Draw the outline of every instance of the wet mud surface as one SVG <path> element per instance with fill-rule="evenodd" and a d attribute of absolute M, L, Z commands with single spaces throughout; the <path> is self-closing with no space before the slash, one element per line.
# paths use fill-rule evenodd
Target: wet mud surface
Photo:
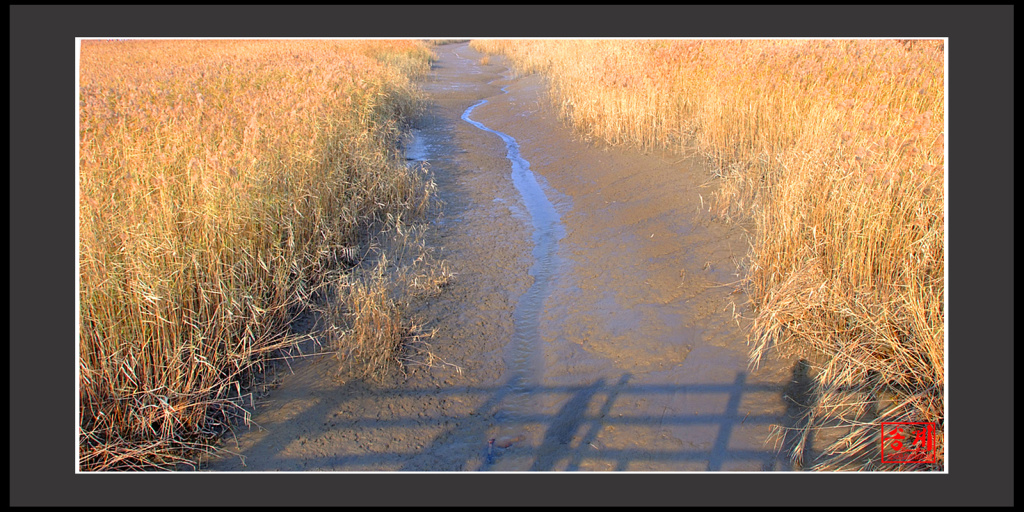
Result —
<path fill-rule="evenodd" d="M 540 76 L 515 77 L 497 58 L 482 66 L 479 54 L 463 43 L 437 47 L 440 59 L 423 85 L 431 100 L 430 113 L 417 122 L 407 154 L 428 164 L 445 204 L 428 236 L 457 275 L 437 296 L 417 304 L 415 314 L 437 332 L 427 343 L 443 365 L 413 366 L 380 382 L 339 378 L 333 355 L 314 355 L 291 362 L 265 400 L 256 404 L 252 427 L 222 440 L 226 452 L 203 467 L 215 471 L 761 471 L 796 469 L 768 438 L 771 424 L 792 424 L 800 376 L 795 361 L 769 360 L 755 371 L 749 369 L 744 321 L 733 314 L 745 312 L 746 297 L 736 289 L 737 267 L 747 248 L 744 229 L 699 214 L 707 175 L 694 160 L 617 149 L 582 141 L 560 122 Z"/>

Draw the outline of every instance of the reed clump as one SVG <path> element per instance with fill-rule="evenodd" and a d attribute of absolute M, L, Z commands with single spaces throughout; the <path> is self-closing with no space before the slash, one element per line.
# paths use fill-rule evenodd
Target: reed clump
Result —
<path fill-rule="evenodd" d="M 328 321 L 328 338 L 341 363 L 337 376 L 343 380 L 352 377 L 382 380 L 394 370 L 404 371 L 410 366 L 451 366 L 461 373 L 461 368 L 445 362 L 436 355 L 429 343 L 434 333 L 422 327 L 430 321 L 413 313 L 417 302 L 434 296 L 455 277 L 447 262 L 439 257 L 436 248 L 425 243 L 429 226 L 424 223 L 405 223 L 396 220 L 377 233 L 363 262 L 349 273 L 337 277 L 328 288 L 328 300 L 321 312 Z"/>
<path fill-rule="evenodd" d="M 90 41 L 81 43 L 79 123 L 80 468 L 85 470 L 166 468 L 189 462 L 234 420 L 249 415 L 238 400 L 267 355 L 294 345 L 299 339 L 288 326 L 294 314 L 311 306 L 315 294 L 353 265 L 364 233 L 372 225 L 401 226 L 401 220 L 424 212 L 433 187 L 427 174 L 406 167 L 397 150 L 404 123 L 422 110 L 422 98 L 411 79 L 428 70 L 432 54 L 425 43 L 413 41 Z"/>
<path fill-rule="evenodd" d="M 943 467 L 944 371 L 944 265 L 945 139 L 944 44 L 941 40 L 473 40 L 474 49 L 507 56 L 520 73 L 543 72 L 564 118 L 584 136 L 609 143 L 704 156 L 719 179 L 710 211 L 723 218 L 754 224 L 746 272 L 747 290 L 756 312 L 750 337 L 752 364 L 756 365 L 771 347 L 810 349 L 818 363 L 814 375 L 815 405 L 809 406 L 805 432 L 836 421 L 848 426 L 850 434 L 829 447 L 818 469 L 933 469 Z M 935 422 L 938 426 L 938 462 L 932 465 L 877 465 L 882 421 Z M 877 411 L 880 396 L 893 397 Z M 802 443 L 792 455 L 802 459 Z"/>

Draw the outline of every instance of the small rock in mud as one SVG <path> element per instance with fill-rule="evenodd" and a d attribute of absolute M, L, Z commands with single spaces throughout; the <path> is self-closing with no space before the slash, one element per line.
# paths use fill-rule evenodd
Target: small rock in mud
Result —
<path fill-rule="evenodd" d="M 526 440 L 525 435 L 520 434 L 516 436 L 506 436 L 499 438 L 491 440 L 491 444 L 498 447 L 503 448 L 507 448 L 514 444 Z"/>

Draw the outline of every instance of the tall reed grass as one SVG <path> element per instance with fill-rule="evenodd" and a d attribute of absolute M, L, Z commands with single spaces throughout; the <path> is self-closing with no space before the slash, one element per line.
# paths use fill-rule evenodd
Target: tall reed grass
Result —
<path fill-rule="evenodd" d="M 945 97 L 943 40 L 473 40 L 474 49 L 508 57 L 519 73 L 543 72 L 564 118 L 584 136 L 613 144 L 704 155 L 718 178 L 712 210 L 723 218 L 752 223 L 755 227 L 746 270 L 747 291 L 757 312 L 750 335 L 752 364 L 756 365 L 771 347 L 809 349 L 815 354 L 814 403 L 809 406 L 801 440 L 818 427 L 837 422 L 850 427 L 849 434 L 828 448 L 826 457 L 813 466 L 820 469 L 933 469 L 943 466 L 944 373 Z M 939 424 L 937 464 L 877 466 L 881 421 L 924 421 Z M 893 397 L 886 409 L 876 410 L 879 395 Z M 792 456 L 801 459 L 806 446 L 799 442 Z"/>
<path fill-rule="evenodd" d="M 421 111 L 422 98 L 410 79 L 428 70 L 432 53 L 424 43 L 412 41 L 272 41 L 268 40 L 88 41 L 81 42 L 79 95 L 80 467 L 84 470 L 166 468 L 189 460 L 195 450 L 205 450 L 235 415 L 248 415 L 237 400 L 265 356 L 298 341 L 288 328 L 294 314 L 310 305 L 315 291 L 336 279 L 338 270 L 353 265 L 362 234 L 370 225 L 401 225 L 399 219 L 421 213 L 428 203 L 432 184 L 421 171 L 407 169 L 396 151 L 404 122 Z"/>

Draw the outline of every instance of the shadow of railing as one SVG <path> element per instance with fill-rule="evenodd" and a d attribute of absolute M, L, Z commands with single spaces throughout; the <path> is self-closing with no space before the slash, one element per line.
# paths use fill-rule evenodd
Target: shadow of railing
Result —
<path fill-rule="evenodd" d="M 305 466 L 338 470 L 370 467 L 381 463 L 404 470 L 424 471 L 423 458 L 413 463 L 414 458 L 424 454 L 442 452 L 451 444 L 467 445 L 477 441 L 466 439 L 466 422 L 476 422 L 476 432 L 497 428 L 508 431 L 532 428 L 533 439 L 504 448 L 487 444 L 487 438 L 479 438 L 479 450 L 461 456 L 462 466 L 454 470 L 503 471 L 574 471 L 597 466 L 620 471 L 638 467 L 658 467 L 647 471 L 796 470 L 782 451 L 767 443 L 768 425 L 781 425 L 793 418 L 792 385 L 748 382 L 746 372 L 738 372 L 733 382 L 700 384 L 631 384 L 632 375 L 627 373 L 610 384 L 603 377 L 588 384 L 572 385 L 526 385 L 515 382 L 492 386 L 453 386 L 442 388 L 391 389 L 387 392 L 414 399 L 419 396 L 479 403 L 470 414 L 433 416 L 422 413 L 380 417 L 370 412 L 361 417 L 350 417 L 333 428 L 384 431 L 388 429 L 409 429 L 429 424 L 446 426 L 426 444 L 412 450 L 389 446 L 385 453 L 322 453 L 323 460 L 293 460 L 292 467 L 300 470 Z M 601 444 L 602 433 L 611 434 L 605 438 L 622 440 L 623 430 L 649 428 L 679 432 L 680 427 L 714 428 L 715 434 L 706 436 L 701 442 L 673 448 L 641 446 L 642 438 L 630 443 Z M 717 412 L 686 410 L 685 406 L 665 407 L 662 414 L 650 414 L 651 406 L 640 413 L 632 413 L 628 402 L 616 409 L 616 404 L 627 400 L 649 399 L 661 395 L 721 395 L 708 403 L 720 404 L 724 399 L 725 407 L 716 406 Z M 503 410 L 503 403 L 510 393 L 524 393 L 556 403 L 553 412 L 524 412 L 509 414 Z M 768 414 L 744 413 L 743 397 L 753 393 L 769 393 L 777 406 Z M 737 427 L 749 429 L 761 428 L 765 435 L 757 449 L 748 442 L 740 447 L 731 446 Z M 307 420 L 322 421 L 328 413 L 322 407 L 304 411 Z M 516 469 L 502 469 L 502 458 L 510 454 L 517 460 Z M 452 471 L 452 467 L 436 467 L 426 471 Z"/>
<path fill-rule="evenodd" d="M 775 449 L 737 449 L 729 447 L 736 425 L 773 425 L 782 422 L 784 414 L 744 415 L 739 408 L 744 394 L 757 392 L 777 394 L 782 402 L 785 389 L 780 384 L 747 383 L 747 373 L 739 372 L 733 382 L 726 384 L 652 384 L 630 385 L 631 374 L 625 374 L 614 384 L 608 385 L 603 378 L 587 385 L 563 386 L 516 386 L 513 382 L 501 388 L 462 388 L 465 393 L 493 393 L 488 401 L 476 411 L 476 416 L 491 413 L 507 390 L 514 387 L 520 392 L 527 392 L 535 396 L 566 394 L 571 395 L 556 412 L 548 414 L 520 414 L 501 418 L 502 427 L 511 430 L 533 424 L 544 424 L 544 435 L 538 447 L 516 446 L 520 457 L 525 450 L 533 459 L 529 471 L 553 471 L 558 461 L 567 461 L 565 471 L 578 471 L 584 460 L 612 462 L 615 470 L 627 470 L 631 461 L 640 460 L 651 462 L 706 462 L 706 471 L 720 471 L 726 461 L 758 461 L 762 470 L 792 469 Z M 709 450 L 682 450 L 648 449 L 633 447 L 619 449 L 604 447 L 598 450 L 593 444 L 604 429 L 627 427 L 670 427 L 675 426 L 717 426 L 717 432 Z M 716 414 L 644 414 L 610 415 L 616 402 L 631 395 L 648 398 L 654 395 L 695 395 L 712 394 L 728 396 L 725 410 Z M 482 456 L 481 470 L 490 470 L 494 457 Z M 596 413 L 590 414 L 586 412 L 596 400 L 601 404 Z"/>

